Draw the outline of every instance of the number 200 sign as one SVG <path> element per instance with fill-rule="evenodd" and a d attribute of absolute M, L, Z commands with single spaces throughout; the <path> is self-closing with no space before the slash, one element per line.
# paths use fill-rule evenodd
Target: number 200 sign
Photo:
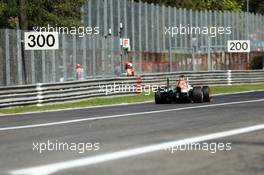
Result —
<path fill-rule="evenodd" d="M 236 53 L 243 52 L 250 52 L 250 40 L 228 40 L 228 52 L 238 52 Z"/>
<path fill-rule="evenodd" d="M 59 40 L 58 33 L 56 32 L 25 32 L 24 36 L 25 44 L 25 50 L 52 50 L 59 49 Z"/>

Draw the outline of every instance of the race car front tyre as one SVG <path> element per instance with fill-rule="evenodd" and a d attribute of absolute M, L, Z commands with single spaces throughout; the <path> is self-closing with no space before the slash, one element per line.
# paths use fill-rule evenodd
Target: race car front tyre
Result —
<path fill-rule="evenodd" d="M 209 87 L 207 86 L 203 86 L 202 90 L 203 92 L 203 101 L 206 102 L 211 102 L 212 97 L 211 96 L 211 91 Z"/>
<path fill-rule="evenodd" d="M 164 102 L 163 101 L 165 100 L 163 100 L 161 92 L 157 91 L 155 94 L 155 103 L 158 104 L 163 104 Z"/>
<path fill-rule="evenodd" d="M 196 86 L 198 87 L 194 87 L 193 90 L 192 95 L 192 99 L 194 103 L 202 103 L 203 101 L 203 94 L 202 87 Z"/>

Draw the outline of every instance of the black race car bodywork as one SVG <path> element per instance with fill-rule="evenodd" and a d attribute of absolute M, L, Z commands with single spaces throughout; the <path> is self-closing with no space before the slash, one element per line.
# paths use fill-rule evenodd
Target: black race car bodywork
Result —
<path fill-rule="evenodd" d="M 188 89 L 187 91 L 183 91 L 178 87 L 170 88 L 167 84 L 167 87 L 165 88 L 159 88 L 155 94 L 155 102 L 156 104 L 175 103 L 192 103 L 192 102 L 196 103 L 211 102 L 212 99 L 210 87 L 208 86 L 197 86 L 191 87 L 193 86 L 188 85 Z"/>

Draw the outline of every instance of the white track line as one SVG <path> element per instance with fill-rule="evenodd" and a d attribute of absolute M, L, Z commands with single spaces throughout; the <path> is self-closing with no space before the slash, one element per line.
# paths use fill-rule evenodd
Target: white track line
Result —
<path fill-rule="evenodd" d="M 0 131 L 5 131 L 22 129 L 33 128 L 41 127 L 58 125 L 74 123 L 86 121 L 100 120 L 105 119 L 109 119 L 125 117 L 133 116 L 138 115 L 143 115 L 159 113 L 169 112 L 185 110 L 194 109 L 207 108 L 212 107 L 223 106 L 232 105 L 249 103 L 262 102 L 264 101 L 264 99 L 256 99 L 258 100 L 241 101 L 235 102 L 231 102 L 215 104 L 204 105 L 198 106 L 194 106 L 179 108 L 170 109 L 160 110 L 150 111 L 144 112 L 130 113 L 114 115 L 104 116 L 95 117 L 79 119 L 62 121 L 46 123 L 38 124 L 27 125 L 17 126 L 6 127 L 0 128 Z"/>
<path fill-rule="evenodd" d="M 248 91 L 237 92 L 225 93 L 213 94 L 213 97 L 222 96 L 231 95 L 244 94 L 258 92 L 263 92 L 264 90 L 250 90 Z"/>
<path fill-rule="evenodd" d="M 95 164 L 121 159 L 130 157 L 149 153 L 164 150 L 168 149 L 167 148 L 179 146 L 193 143 L 206 141 L 240 134 L 247 133 L 264 129 L 264 124 L 256 125 L 248 127 L 231 130 L 227 131 L 219 132 L 211 134 L 179 140 L 152 145 L 131 149 L 114 152 L 103 154 L 96 156 L 89 157 L 73 160 L 50 164 L 23 169 L 11 171 L 10 174 L 15 175 L 49 175 L 61 171 Z"/>

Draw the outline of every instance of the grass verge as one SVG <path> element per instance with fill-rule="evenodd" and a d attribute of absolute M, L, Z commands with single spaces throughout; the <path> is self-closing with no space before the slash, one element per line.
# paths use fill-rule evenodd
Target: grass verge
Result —
<path fill-rule="evenodd" d="M 153 94 L 153 93 L 149 95 L 140 94 L 142 95 L 124 96 L 120 96 L 109 98 L 110 97 L 88 99 L 71 102 L 58 103 L 45 105 L 43 106 L 30 106 L 20 107 L 6 108 L 0 109 L 0 114 L 10 114 L 21 113 L 30 112 L 41 111 L 56 110 L 60 109 L 77 108 L 93 106 L 109 105 L 118 104 L 124 104 L 141 102 L 150 101 L 154 99 Z M 212 89 L 213 94 L 228 93 L 240 92 L 256 90 L 264 90 L 264 84 L 249 84 L 245 85 L 241 84 L 243 85 L 222 86 L 213 86 Z"/>

